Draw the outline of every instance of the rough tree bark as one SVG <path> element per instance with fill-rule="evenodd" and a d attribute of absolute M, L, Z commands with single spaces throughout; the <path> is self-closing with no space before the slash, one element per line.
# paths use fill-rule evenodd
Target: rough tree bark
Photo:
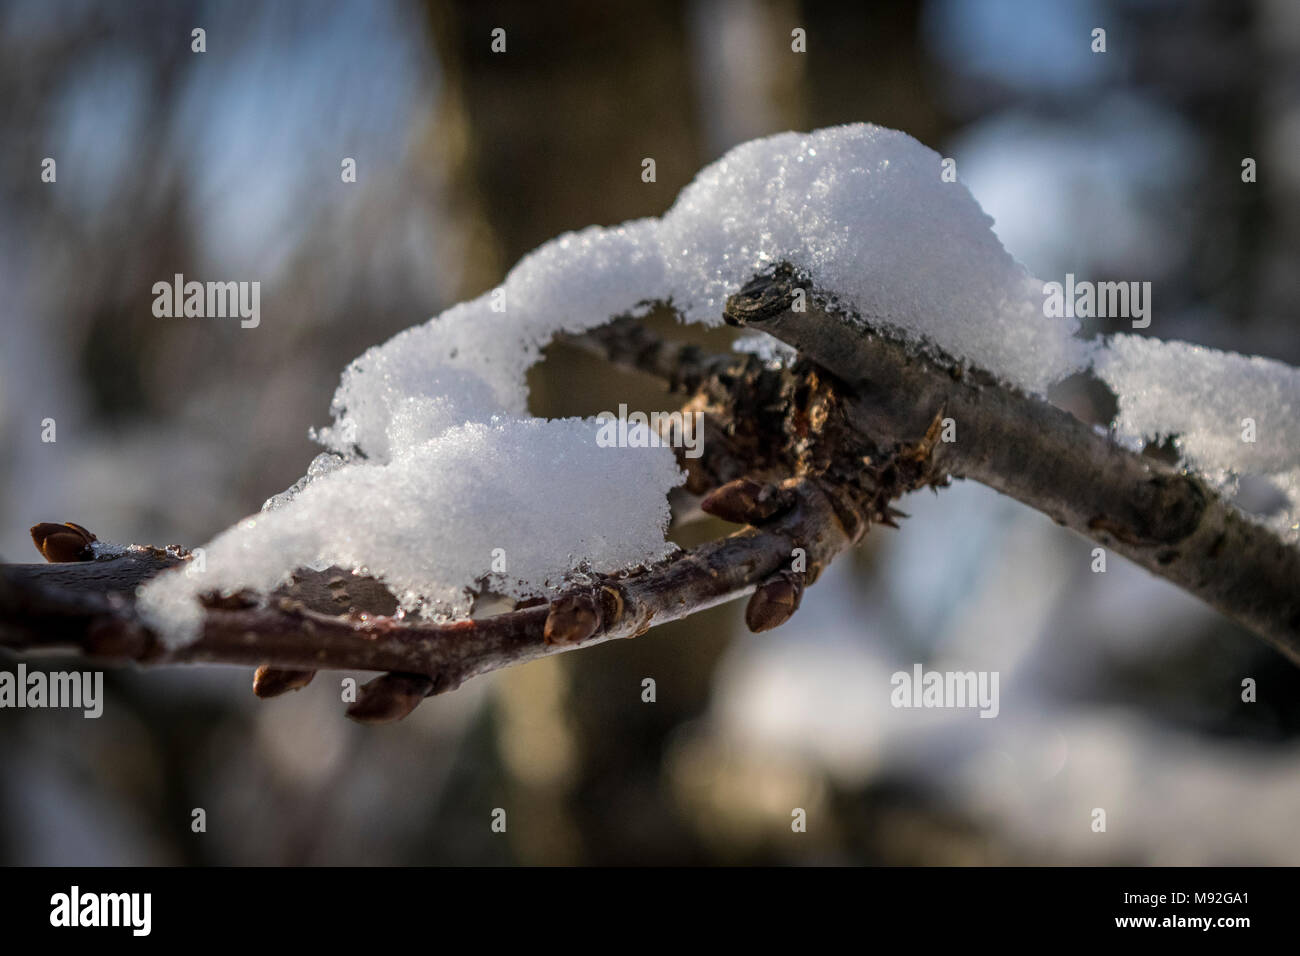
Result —
<path fill-rule="evenodd" d="M 302 687 L 318 668 L 381 671 L 347 712 L 356 719 L 374 722 L 401 718 L 426 696 L 453 689 L 472 676 L 546 655 L 639 633 L 726 601 L 750 596 L 745 619 L 753 630 L 766 630 L 787 620 L 824 567 L 875 523 L 894 524 L 893 500 L 912 489 L 946 484 L 950 476 L 981 481 L 1143 565 L 1251 628 L 1300 663 L 1300 551 L 1238 513 L 1195 477 L 1123 448 L 1063 411 L 883 325 L 827 306 L 834 301 L 786 265 L 752 281 L 727 304 L 727 321 L 764 330 L 798 349 L 799 361 L 774 368 L 754 356 L 708 356 L 694 346 L 670 345 L 625 318 L 574 341 L 619 365 L 657 375 L 688 398 L 686 408 L 705 412 L 704 455 L 683 461 L 689 476 L 677 506 L 698 495 L 703 511 L 747 527 L 651 567 L 618 576 L 587 575 L 552 600 L 447 625 L 394 618 L 395 601 L 380 583 L 343 571 L 305 572 L 271 595 L 208 595 L 202 635 L 192 644 L 170 648 L 134 613 L 134 588 L 157 572 L 189 559 L 183 549 L 136 548 L 119 557 L 38 565 L 0 565 L 0 646 L 18 650 L 72 648 L 99 658 L 150 664 L 219 662 L 260 667 L 254 689 L 263 697 Z M 945 417 L 956 425 L 956 442 L 937 440 Z M 797 288 L 807 309 L 793 311 Z"/>

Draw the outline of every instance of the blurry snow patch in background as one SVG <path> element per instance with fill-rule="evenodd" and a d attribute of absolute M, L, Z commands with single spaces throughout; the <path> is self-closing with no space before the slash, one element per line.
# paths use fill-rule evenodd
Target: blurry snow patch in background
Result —
<path fill-rule="evenodd" d="M 682 756 L 711 752 L 708 787 L 734 804 L 763 799 L 762 769 L 771 760 L 781 794 L 812 796 L 829 784 L 850 790 L 888 781 L 940 797 L 948 808 L 985 826 L 1029 861 L 1184 864 L 1263 862 L 1289 864 L 1300 858 L 1300 834 L 1275 826 L 1285 807 L 1300 800 L 1300 752 L 1294 747 L 1219 743 L 1163 723 L 1152 712 L 1104 704 L 1106 678 L 1113 663 L 1180 653 L 1215 615 L 1199 602 L 1115 555 L 1102 575 L 1090 572 L 1091 544 L 981 486 L 959 483 L 938 495 L 915 493 L 902 505 L 911 515 L 898 533 L 877 527 L 879 572 L 866 587 L 849 558 L 836 562 L 807 594 L 799 613 L 782 629 L 736 642 L 719 672 L 713 707 L 677 751 L 679 787 L 688 794 L 703 786 L 699 761 Z M 1001 713 L 983 720 L 974 709 L 900 709 L 890 705 L 891 675 L 918 662 L 928 670 L 999 671 Z M 1107 833 L 1093 833 L 1091 811 L 1107 811 Z M 749 781 L 743 786 L 718 780 L 730 773 Z M 1227 679 L 1225 694 L 1236 694 L 1235 680 Z"/>

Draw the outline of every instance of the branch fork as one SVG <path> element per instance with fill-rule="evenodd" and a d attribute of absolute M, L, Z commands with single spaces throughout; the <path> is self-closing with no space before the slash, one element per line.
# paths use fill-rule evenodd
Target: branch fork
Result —
<path fill-rule="evenodd" d="M 726 321 L 762 329 L 797 349 L 800 359 L 777 367 L 752 355 L 710 356 L 694 346 L 668 344 L 627 318 L 569 341 L 620 366 L 656 375 L 684 398 L 687 411 L 705 411 L 703 455 L 680 461 L 688 476 L 680 498 L 698 495 L 701 511 L 742 527 L 736 532 L 632 573 L 591 577 L 548 600 L 525 601 L 505 613 L 446 624 L 397 617 L 397 601 L 380 582 L 339 569 L 304 571 L 272 595 L 209 595 L 200 638 L 182 647 L 169 647 L 138 618 L 133 599 L 136 586 L 187 558 L 183 549 L 131 548 L 110 556 L 77 524 L 39 524 L 31 532 L 48 565 L 0 565 L 0 647 L 31 652 L 69 647 L 102 659 L 146 664 L 223 663 L 257 667 L 253 687 L 259 697 L 274 697 L 306 686 L 319 669 L 378 671 L 346 712 L 359 722 L 378 723 L 406 717 L 424 697 L 452 690 L 473 676 L 540 657 L 631 636 L 726 601 L 749 597 L 744 619 L 752 631 L 767 631 L 787 621 L 826 565 L 878 523 L 897 527 L 896 498 L 917 488 L 946 486 L 951 476 L 977 480 L 1122 553 L 1245 624 L 1300 663 L 1300 552 L 1232 509 L 1197 478 L 1125 449 L 1063 411 L 888 327 L 839 310 L 835 300 L 785 264 L 751 281 L 726 304 Z M 958 422 L 960 441 L 939 441 L 943 420 Z"/>

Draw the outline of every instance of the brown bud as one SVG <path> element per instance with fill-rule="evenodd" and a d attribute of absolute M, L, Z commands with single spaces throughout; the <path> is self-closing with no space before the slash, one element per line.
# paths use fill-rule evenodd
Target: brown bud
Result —
<path fill-rule="evenodd" d="M 263 699 L 269 699 L 291 691 L 298 690 L 308 685 L 315 675 L 316 670 L 284 669 L 263 665 L 256 670 L 253 682 L 253 691 L 256 696 Z"/>
<path fill-rule="evenodd" d="M 607 627 L 613 627 L 622 621 L 626 607 L 624 595 L 620 588 L 607 585 L 603 585 L 602 589 L 602 623 Z"/>
<path fill-rule="evenodd" d="M 746 608 L 745 617 L 746 623 L 751 632 L 758 633 L 776 628 L 787 621 L 799 607 L 804 587 L 802 575 L 792 571 L 780 571 L 763 581 L 751 597 Z"/>
<path fill-rule="evenodd" d="M 433 680 L 422 675 L 395 673 L 386 673 L 362 686 L 357 700 L 348 706 L 346 716 L 358 722 L 368 724 L 378 724 L 396 721 L 408 716 L 429 693 L 433 686 Z"/>
<path fill-rule="evenodd" d="M 544 640 L 549 645 L 569 645 L 578 643 L 592 636 L 600 628 L 603 616 L 601 605 L 591 593 L 581 592 L 561 596 L 551 603 L 544 629 Z"/>
<path fill-rule="evenodd" d="M 93 556 L 91 545 L 96 539 L 95 535 L 78 525 L 70 522 L 59 524 L 43 522 L 31 527 L 31 535 L 37 548 L 47 561 L 55 563 L 92 560 Z"/>
<path fill-rule="evenodd" d="M 730 522 L 741 524 L 756 524 L 771 517 L 789 505 L 789 496 L 783 490 L 771 485 L 765 485 L 748 478 L 740 478 L 720 486 L 704 497 L 699 506 L 706 513 Z"/>

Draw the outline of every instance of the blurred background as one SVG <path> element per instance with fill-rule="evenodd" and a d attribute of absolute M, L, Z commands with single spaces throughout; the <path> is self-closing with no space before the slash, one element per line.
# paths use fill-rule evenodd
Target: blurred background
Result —
<path fill-rule="evenodd" d="M 369 346 L 497 283 L 519 256 L 563 230 L 662 213 L 696 171 L 736 143 L 773 132 L 865 120 L 904 130 L 951 158 L 1010 250 L 1037 276 L 1153 281 L 1153 334 L 1300 363 L 1300 5 L 1288 0 L 876 0 L 853 3 L 739 0 L 639 3 L 278 2 L 273 4 L 3 0 L 0 20 L 0 559 L 39 561 L 26 529 L 37 521 L 78 521 L 107 541 L 200 544 L 304 473 L 342 366 Z M 366 729 L 345 720 L 334 673 L 283 700 L 255 701 L 248 670 L 109 671 L 103 718 L 58 711 L 0 711 L 0 862 L 34 864 L 1300 863 L 1300 673 L 1254 637 L 1115 555 L 1104 574 L 1091 574 L 1091 544 L 981 486 L 961 485 L 907 499 L 902 530 L 879 528 L 821 579 L 789 625 L 758 637 L 745 632 L 740 604 L 622 641 L 478 678 L 393 726 Z M 674 407 L 653 385 L 556 348 L 531 377 L 536 415 Z M 920 662 L 928 669 L 999 671 L 1001 716 L 891 708 L 889 675 Z M 188 278 L 261 281 L 262 324 L 153 317 L 151 285 L 180 272 Z M 1060 400 L 1105 419 L 1105 399 L 1078 382 Z M 1258 183 L 1241 182 L 1242 158 L 1258 160 Z M 808 810 L 807 833 L 790 832 L 793 807 Z M 689 529 L 690 541 L 727 532 L 717 523 Z M 490 832 L 494 807 L 508 810 L 507 833 Z M 493 28 L 507 30 L 507 53 L 490 52 Z M 41 182 L 42 158 L 57 159 L 57 182 Z M 207 810 L 207 833 L 190 832 L 194 807 Z M 1258 702 L 1241 702 L 1243 678 L 1258 681 Z M 793 28 L 806 29 L 807 53 L 790 51 Z M 341 182 L 342 158 L 356 159 L 357 182 Z M 656 158 L 657 182 L 641 181 L 642 158 Z M 1107 810 L 1107 833 L 1092 832 L 1092 808 Z M 193 28 L 206 30 L 206 53 L 190 52 Z M 1091 52 L 1093 28 L 1106 29 L 1106 53 Z M 57 421 L 57 442 L 40 441 L 45 418 Z M 642 702 L 643 678 L 655 678 L 657 702 Z"/>

